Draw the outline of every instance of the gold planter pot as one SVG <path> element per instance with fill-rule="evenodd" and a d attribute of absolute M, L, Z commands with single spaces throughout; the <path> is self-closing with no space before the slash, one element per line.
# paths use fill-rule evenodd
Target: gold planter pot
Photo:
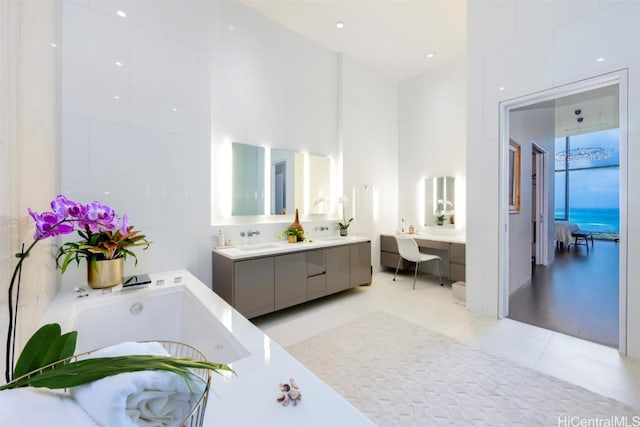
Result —
<path fill-rule="evenodd" d="M 117 259 L 97 261 L 95 263 L 95 267 L 88 259 L 87 264 L 88 283 L 90 287 L 96 289 L 112 287 L 122 283 L 123 275 L 123 258 L 117 258 Z"/>

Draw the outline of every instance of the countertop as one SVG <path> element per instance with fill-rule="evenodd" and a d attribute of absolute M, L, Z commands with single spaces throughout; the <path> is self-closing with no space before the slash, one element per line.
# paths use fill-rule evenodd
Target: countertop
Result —
<path fill-rule="evenodd" d="M 149 274 L 153 284 L 162 279 L 166 287 L 185 286 L 218 321 L 227 328 L 250 354 L 246 357 L 229 364 L 237 372 L 237 376 L 225 376 L 213 375 L 204 422 L 204 426 L 326 426 L 333 425 L 368 426 L 375 425 L 346 400 L 223 300 L 203 283 L 186 270 L 177 270 L 163 273 Z M 45 317 L 45 321 L 55 321 L 68 316 L 71 304 L 77 299 L 73 289 L 62 289 Z M 284 407 L 275 401 L 279 393 L 279 384 L 294 377 L 303 397 L 298 405 Z M 151 287 L 133 291 L 142 297 L 155 289 Z M 100 295 L 100 290 L 89 290 L 91 294 Z M 175 277 L 181 277 L 180 283 L 174 283 Z M 359 241 L 355 237 L 346 241 Z M 207 325 L 202 325 L 204 332 Z"/>
<path fill-rule="evenodd" d="M 410 234 L 406 233 L 386 234 L 387 236 L 401 235 L 413 238 L 417 240 L 428 240 L 445 242 L 466 244 L 466 235 L 463 231 L 452 228 L 429 227 L 428 229 L 420 231 L 421 232 Z"/>
<path fill-rule="evenodd" d="M 290 243 L 284 240 L 251 244 L 226 248 L 216 248 L 212 251 L 233 260 L 240 260 L 281 254 L 343 245 L 370 241 L 370 238 L 355 236 L 331 236 L 314 239 L 306 240 L 302 242 Z"/>

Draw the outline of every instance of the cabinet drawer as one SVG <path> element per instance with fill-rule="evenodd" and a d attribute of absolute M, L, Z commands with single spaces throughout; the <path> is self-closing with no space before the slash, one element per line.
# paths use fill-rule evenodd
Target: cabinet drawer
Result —
<path fill-rule="evenodd" d="M 307 252 L 307 276 L 314 276 L 320 274 L 325 273 L 326 269 L 325 262 L 325 252 L 324 248 L 319 250 L 313 250 Z"/>
<path fill-rule="evenodd" d="M 386 252 L 398 253 L 397 243 L 394 236 L 391 236 L 381 235 L 381 244 L 380 249 L 381 251 Z"/>
<path fill-rule="evenodd" d="M 450 262 L 460 264 L 465 264 L 465 260 L 466 246 L 465 244 L 456 243 L 452 243 L 450 250 Z"/>
<path fill-rule="evenodd" d="M 420 248 L 431 249 L 436 249 L 449 250 L 450 243 L 448 242 L 438 241 L 423 239 L 416 238 L 415 240 Z"/>
<path fill-rule="evenodd" d="M 460 281 L 464 282 L 466 279 L 465 266 L 464 264 L 460 264 L 450 263 L 449 266 L 450 267 L 449 278 L 452 282 Z"/>
<path fill-rule="evenodd" d="M 307 299 L 310 300 L 321 297 L 326 295 L 326 275 L 324 274 L 313 276 L 307 278 Z"/>

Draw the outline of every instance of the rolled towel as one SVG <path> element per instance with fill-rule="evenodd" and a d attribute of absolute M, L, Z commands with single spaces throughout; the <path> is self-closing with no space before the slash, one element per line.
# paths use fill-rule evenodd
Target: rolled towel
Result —
<path fill-rule="evenodd" d="M 8 427 L 39 427 L 43 426 L 60 427 L 84 427 L 96 425 L 71 396 L 57 391 L 25 387 L 0 391 L 0 425 Z"/>
<path fill-rule="evenodd" d="M 111 427 L 128 427 L 141 426 L 152 427 L 177 426 L 188 416 L 204 390 L 205 384 L 197 380 L 187 383 L 184 378 L 174 373 L 162 371 L 142 371 L 124 373 L 108 377 L 80 386 L 71 388 L 71 393 L 86 412 L 99 424 Z M 160 343 L 153 342 L 147 343 L 126 342 L 93 352 L 89 357 L 111 357 L 127 355 L 156 355 L 169 356 Z"/>

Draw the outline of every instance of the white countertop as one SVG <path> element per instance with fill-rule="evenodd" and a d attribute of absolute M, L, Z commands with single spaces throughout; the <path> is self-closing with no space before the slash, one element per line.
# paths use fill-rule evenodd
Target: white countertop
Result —
<path fill-rule="evenodd" d="M 166 283 L 163 287 L 184 286 L 225 326 L 250 354 L 244 358 L 229 364 L 238 374 L 230 377 L 213 375 L 204 422 L 204 426 L 327 426 L 331 425 L 370 426 L 375 425 L 345 399 L 321 380 L 190 273 L 186 269 L 149 275 L 153 283 L 161 279 Z M 64 289 L 59 292 L 44 320 L 53 321 L 67 315 L 70 303 L 78 299 L 72 289 Z M 302 394 L 302 399 L 297 406 L 282 406 L 275 400 L 279 393 L 278 383 L 288 382 L 293 376 Z M 153 292 L 153 286 L 128 292 L 137 292 L 142 297 L 148 292 Z M 174 283 L 174 277 L 182 277 L 181 283 Z M 98 295 L 101 291 L 90 289 L 89 293 Z M 359 241 L 354 238 L 347 241 Z"/>
<path fill-rule="evenodd" d="M 307 240 L 295 243 L 289 243 L 285 240 L 251 244 L 226 248 L 219 248 L 213 249 L 213 251 L 232 260 L 237 260 L 267 256 L 300 251 L 309 250 L 355 243 L 370 241 L 370 238 L 355 236 L 331 236 Z"/>
<path fill-rule="evenodd" d="M 452 228 L 443 228 L 439 230 L 434 227 L 429 227 L 428 229 L 420 232 L 411 234 L 405 233 L 396 233 L 399 234 L 417 239 L 429 240 L 445 242 L 466 244 L 466 235 L 463 231 Z M 395 234 L 388 234 L 392 236 Z"/>

